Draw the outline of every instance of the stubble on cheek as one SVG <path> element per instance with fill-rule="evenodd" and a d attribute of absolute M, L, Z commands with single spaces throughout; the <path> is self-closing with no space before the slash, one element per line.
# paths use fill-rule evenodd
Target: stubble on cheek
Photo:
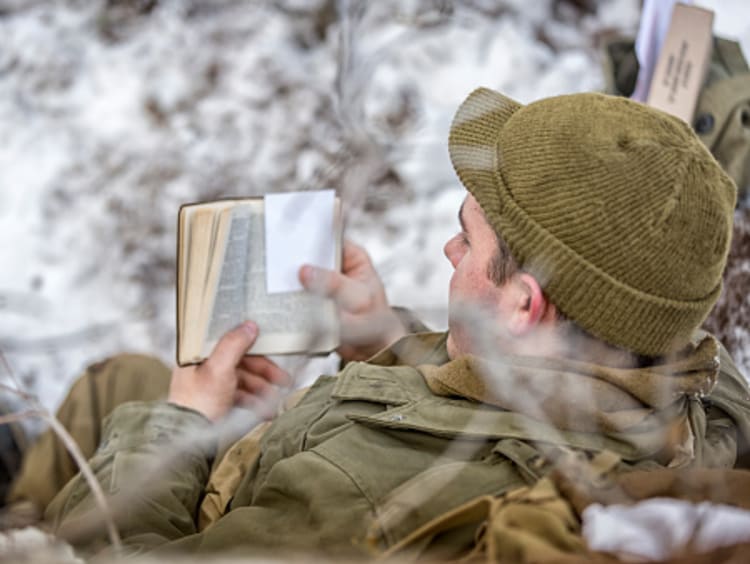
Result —
<path fill-rule="evenodd" d="M 449 305 L 448 320 L 448 324 L 449 332 L 446 345 L 449 358 L 454 359 L 457 357 L 471 352 L 470 342 L 470 338 L 473 331 L 471 326 L 467 326 L 467 313 L 471 306 L 467 306 L 466 302 L 454 302 Z"/>

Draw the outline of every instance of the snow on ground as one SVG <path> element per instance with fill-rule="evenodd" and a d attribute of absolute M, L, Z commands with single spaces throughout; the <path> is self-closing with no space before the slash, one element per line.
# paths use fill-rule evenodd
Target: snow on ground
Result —
<path fill-rule="evenodd" d="M 478 84 L 496 88 L 524 102 L 551 95 L 602 88 L 597 43 L 608 32 L 635 33 L 639 0 L 569 1 L 420 0 L 367 2 L 352 0 L 85 0 L 0 0 L 0 347 L 24 383 L 49 406 L 57 405 L 72 376 L 93 360 L 122 351 L 148 352 L 170 362 L 174 355 L 174 260 L 176 211 L 182 202 L 300 189 L 337 187 L 347 203 L 347 236 L 369 248 L 393 303 L 412 307 L 436 328 L 445 327 L 449 265 L 442 255 L 442 245 L 457 227 L 456 212 L 463 194 L 447 159 L 447 131 L 453 113 L 462 99 Z M 750 33 L 743 0 L 717 2 L 718 22 L 750 44 Z M 331 358 L 306 369 L 308 375 L 332 368 Z"/>

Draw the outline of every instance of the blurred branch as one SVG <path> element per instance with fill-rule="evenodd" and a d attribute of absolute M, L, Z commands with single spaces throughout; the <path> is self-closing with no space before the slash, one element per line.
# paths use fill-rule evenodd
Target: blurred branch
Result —
<path fill-rule="evenodd" d="M 14 387 L 6 386 L 8 385 L 0 384 L 2 388 L 12 393 L 13 393 L 26 400 L 33 401 L 33 397 L 23 392 L 21 388 L 22 388 L 15 374 L 5 356 L 2 348 L 0 348 L 0 360 L 6 373 L 12 381 Z"/>
<path fill-rule="evenodd" d="M 47 422 L 63 443 L 68 451 L 75 461 L 83 477 L 91 489 L 97 504 L 102 512 L 111 544 L 116 553 L 121 553 L 122 547 L 122 543 L 102 488 L 82 452 L 73 438 L 55 416 L 48 411 L 42 411 L 42 418 Z"/>
<path fill-rule="evenodd" d="M 0 417 L 0 424 L 18 421 L 32 417 L 38 417 L 45 421 L 62 442 L 69 453 L 76 463 L 83 477 L 91 489 L 97 505 L 102 513 L 112 547 L 117 553 L 121 553 L 122 545 L 121 540 L 103 490 L 82 452 L 73 438 L 56 417 L 39 402 L 37 398 L 22 391 L 18 381 L 2 350 L 0 350 L 0 361 L 15 387 L 0 384 L 1 388 L 20 397 L 32 406 L 29 410 Z"/>
<path fill-rule="evenodd" d="M 367 57 L 361 56 L 357 48 L 361 25 L 366 16 L 369 4 L 363 0 L 339 0 L 340 36 L 335 89 L 338 114 L 338 120 L 341 126 L 345 148 L 340 156 L 343 172 L 341 183 L 344 198 L 349 206 L 359 207 L 370 196 L 372 185 L 384 177 L 391 167 L 388 157 L 389 147 L 387 143 L 381 142 L 368 130 L 365 112 L 365 99 L 380 58 L 374 53 Z"/>
<path fill-rule="evenodd" d="M 2 425 L 21 421 L 27 419 L 31 417 L 41 417 L 44 415 L 42 413 L 36 410 L 28 410 L 24 411 L 0 416 L 0 425 Z"/>

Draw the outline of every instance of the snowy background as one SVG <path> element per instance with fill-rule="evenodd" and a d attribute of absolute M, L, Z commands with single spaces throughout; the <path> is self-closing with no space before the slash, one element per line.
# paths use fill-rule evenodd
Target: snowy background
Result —
<path fill-rule="evenodd" d="M 443 242 L 457 229 L 456 212 L 463 195 L 447 156 L 447 130 L 454 111 L 463 98 L 478 85 L 493 87 L 523 102 L 557 94 L 604 88 L 599 56 L 602 39 L 614 33 L 634 35 L 639 17 L 639 0 L 339 0 L 0 0 L 0 348 L 26 386 L 52 408 L 59 402 L 72 377 L 88 363 L 124 350 L 151 353 L 170 363 L 174 357 L 174 277 L 176 213 L 181 202 L 333 186 L 342 194 L 347 210 L 346 236 L 368 248 L 385 282 L 391 303 L 409 306 L 436 328 L 445 327 L 449 265 L 442 255 Z M 698 2 L 717 11 L 716 31 L 740 39 L 746 53 L 750 53 L 750 18 L 746 0 Z M 326 369 L 331 359 L 306 368 L 308 376 Z"/>

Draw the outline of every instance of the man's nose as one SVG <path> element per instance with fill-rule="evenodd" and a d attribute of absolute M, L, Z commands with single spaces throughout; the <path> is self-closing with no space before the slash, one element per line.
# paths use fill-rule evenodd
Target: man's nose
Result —
<path fill-rule="evenodd" d="M 458 241 L 458 235 L 455 235 L 446 242 L 443 250 L 446 257 L 455 269 L 459 261 L 457 243 Z"/>

